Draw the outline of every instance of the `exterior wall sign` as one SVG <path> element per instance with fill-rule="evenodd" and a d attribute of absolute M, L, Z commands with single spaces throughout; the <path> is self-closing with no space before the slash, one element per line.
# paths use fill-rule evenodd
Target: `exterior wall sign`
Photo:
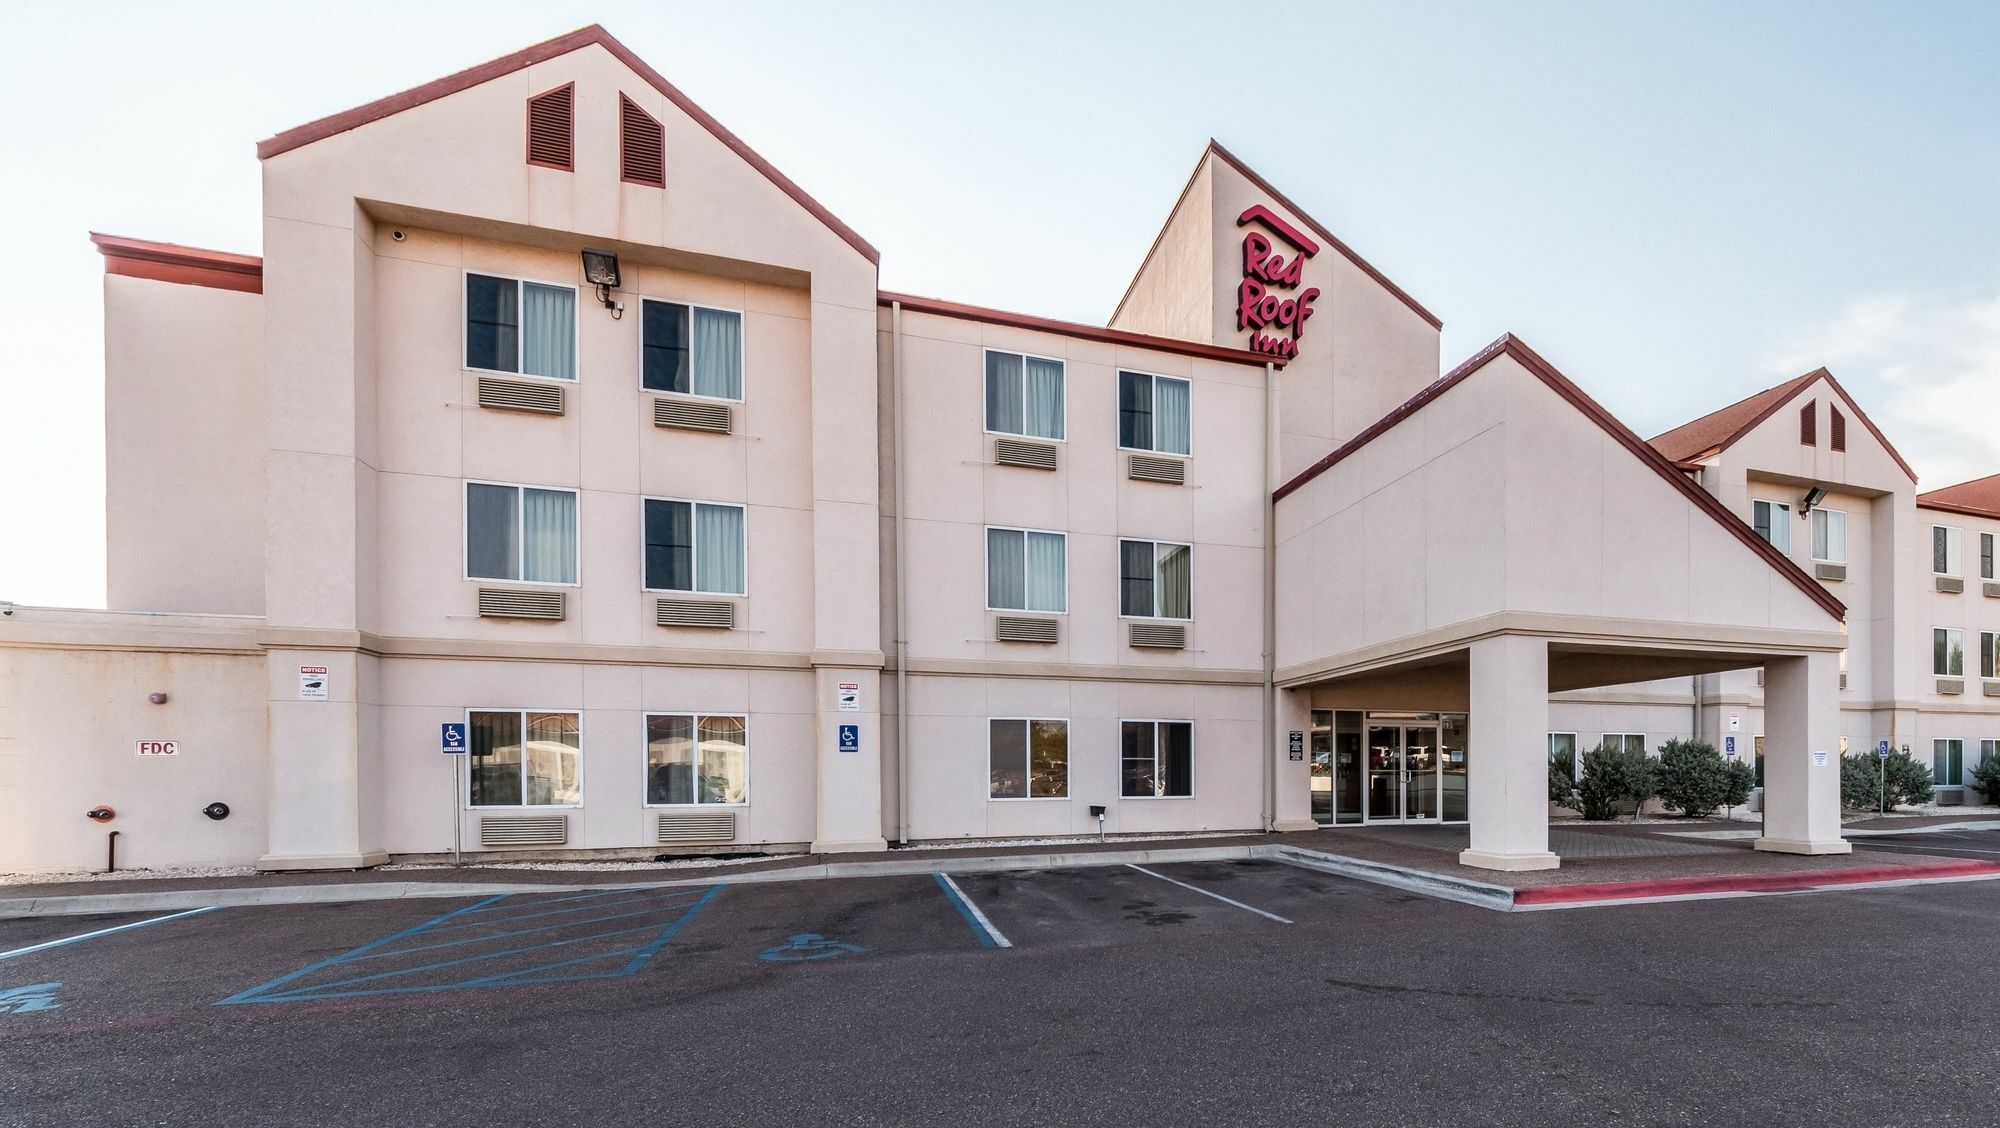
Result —
<path fill-rule="evenodd" d="M 1320 251 L 1317 243 L 1261 205 L 1253 205 L 1239 216 L 1238 227 L 1249 227 L 1253 222 L 1272 233 L 1252 227 L 1243 238 L 1243 271 L 1238 290 L 1237 329 L 1250 331 L 1249 350 L 1273 357 L 1280 364 L 1296 357 L 1304 323 L 1313 314 L 1312 304 L 1321 293 L 1317 287 L 1302 288 L 1304 262 Z"/>
<path fill-rule="evenodd" d="M 137 755 L 144 757 L 163 756 L 178 756 L 177 741 L 154 741 L 142 740 L 135 743 Z"/>
<path fill-rule="evenodd" d="M 838 728 L 838 751 L 844 753 L 856 753 L 860 752 L 859 726 L 855 724 L 840 724 Z"/>
<path fill-rule="evenodd" d="M 320 666 L 302 666 L 299 670 L 299 698 L 306 700 L 329 700 L 328 685 L 329 668 Z"/>
<path fill-rule="evenodd" d="M 860 708 L 860 685 L 856 683 L 838 683 L 837 706 L 839 711 L 848 712 L 858 712 Z"/>

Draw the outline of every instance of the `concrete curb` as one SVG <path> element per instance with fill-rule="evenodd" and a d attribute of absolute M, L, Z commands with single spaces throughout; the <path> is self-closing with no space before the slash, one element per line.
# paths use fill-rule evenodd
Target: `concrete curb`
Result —
<path fill-rule="evenodd" d="M 1987 831 L 2000 830 L 2000 820 L 1977 820 L 1898 829 L 1842 829 L 1843 838 L 1858 838 L 1972 831 Z"/>
<path fill-rule="evenodd" d="M 1259 857 L 1429 896 L 1500 911 L 1512 910 L 1516 891 L 1511 888 L 1435 872 L 1398 866 L 1290 846 L 1265 846 L 1255 848 Z"/>

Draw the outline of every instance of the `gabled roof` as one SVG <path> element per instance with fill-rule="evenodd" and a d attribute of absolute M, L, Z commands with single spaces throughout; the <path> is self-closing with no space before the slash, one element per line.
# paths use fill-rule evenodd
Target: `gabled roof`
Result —
<path fill-rule="evenodd" d="M 606 31 L 601 25 L 593 25 L 379 100 L 284 131 L 257 144 L 259 160 L 275 156 L 592 45 L 601 46 L 870 261 L 879 265 L 879 253 L 875 248 Z"/>
<path fill-rule="evenodd" d="M 1203 162 L 1211 155 L 1226 163 L 1266 195 L 1288 210 L 1339 253 L 1421 317 L 1434 328 L 1441 329 L 1443 322 L 1331 232 L 1301 209 L 1267 180 L 1211 137 L 1169 215 L 1169 220 L 1180 208 L 1200 171 Z M 1145 264 L 1151 260 L 1166 232 L 1168 224 L 1164 223 L 1110 317 L 1115 320 L 1136 286 Z"/>
<path fill-rule="evenodd" d="M 1917 495 L 1916 501 L 1919 507 L 1968 515 L 2000 519 L 2000 473 Z"/>
<path fill-rule="evenodd" d="M 904 310 L 1059 334 L 1107 343 L 1262 367 L 1270 363 L 1271 357 L 1253 351 L 1059 320 L 889 291 L 878 291 L 878 304 L 885 306 L 898 303 Z"/>
<path fill-rule="evenodd" d="M 1839 398 L 1914 483 L 1918 476 L 1893 445 L 1826 368 L 1819 368 L 1660 434 L 1648 442 L 1671 461 L 1686 464 L 1721 453 L 1789 402 L 1815 381 L 1823 378 Z"/>
<path fill-rule="evenodd" d="M 106 274 L 134 277 L 250 293 L 262 293 L 263 266 L 261 257 L 109 235 L 91 232 L 90 239 L 104 257 Z"/>
<path fill-rule="evenodd" d="M 1282 499 L 1388 431 L 1500 356 L 1509 356 L 1600 427 L 1681 494 L 1778 571 L 1796 587 L 1837 619 L 1845 619 L 1845 605 L 1786 555 L 1756 535 L 1750 525 L 1729 511 L 1718 499 L 1691 481 L 1667 456 L 1633 432 L 1519 339 L 1508 333 L 1486 347 L 1274 491 L 1274 501 Z"/>

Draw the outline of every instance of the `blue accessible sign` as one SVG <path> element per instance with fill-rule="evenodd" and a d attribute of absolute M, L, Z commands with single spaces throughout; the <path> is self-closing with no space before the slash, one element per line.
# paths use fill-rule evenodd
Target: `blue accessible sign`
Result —
<path fill-rule="evenodd" d="M 1878 741 L 1877 750 L 1878 759 L 1886 760 L 1890 755 L 1890 743 L 1886 740 Z"/>
<path fill-rule="evenodd" d="M 860 749 L 859 726 L 855 724 L 840 724 L 838 728 L 838 751 L 845 753 L 858 753 Z"/>
<path fill-rule="evenodd" d="M 467 750 L 467 724 L 463 722 L 448 722 L 441 725 L 441 753 L 448 755 L 464 754 Z"/>

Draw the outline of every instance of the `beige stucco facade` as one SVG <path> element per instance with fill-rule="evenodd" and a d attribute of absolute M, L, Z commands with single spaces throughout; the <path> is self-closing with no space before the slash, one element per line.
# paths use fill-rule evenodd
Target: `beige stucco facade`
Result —
<path fill-rule="evenodd" d="M 1783 412 L 1695 467 L 1667 463 L 1511 338 L 1439 381 L 1438 319 L 1221 147 L 1210 145 L 1106 329 L 881 292 L 875 250 L 598 28 L 265 141 L 262 261 L 105 237 L 110 611 L 15 608 L 0 620 L 0 871 L 94 869 L 116 829 L 122 864 L 351 868 L 398 856 L 570 851 L 618 857 L 687 850 L 868 850 L 901 841 L 1317 826 L 1315 763 L 1293 743 L 1331 715 L 1433 727 L 1452 744 L 1460 805 L 1427 816 L 1471 824 L 1468 865 L 1550 866 L 1544 765 L 1549 732 L 1765 736 L 1768 849 L 1838 850 L 1837 769 L 1815 758 L 1842 737 L 2000 736 L 1978 678 L 1948 698 L 1927 674 L 1931 627 L 2000 630 L 2000 597 L 1932 591 L 1928 517 L 1896 459 L 1858 426 L 1839 458 L 1786 446 Z M 556 327 L 568 376 L 474 365 L 471 277 L 575 294 Z M 569 500 L 556 578 L 497 577 L 474 563 L 474 486 Z M 649 305 L 711 311 L 737 328 L 733 396 L 648 387 Z M 1744 538 L 1753 499 L 1816 484 L 1849 513 L 1847 579 L 1818 581 L 1798 539 L 1785 556 Z M 646 516 L 661 504 L 741 513 L 740 585 L 658 583 L 674 551 Z M 499 715 L 553 726 L 520 740 L 515 803 L 467 782 L 503 756 L 478 742 Z M 535 149 L 523 104 L 567 89 L 567 149 Z M 659 125 L 665 186 L 631 176 L 631 122 Z M 655 722 L 682 716 L 699 729 L 700 768 Z M 579 255 L 614 252 L 620 278 L 600 296 Z M 471 723 L 476 756 L 441 755 L 441 726 Z M 1246 329 L 1243 282 L 1256 266 L 1271 297 Z M 1952 515 L 1974 543 L 2000 520 Z M 698 797 L 661 783 L 678 770 L 700 777 Z"/>

